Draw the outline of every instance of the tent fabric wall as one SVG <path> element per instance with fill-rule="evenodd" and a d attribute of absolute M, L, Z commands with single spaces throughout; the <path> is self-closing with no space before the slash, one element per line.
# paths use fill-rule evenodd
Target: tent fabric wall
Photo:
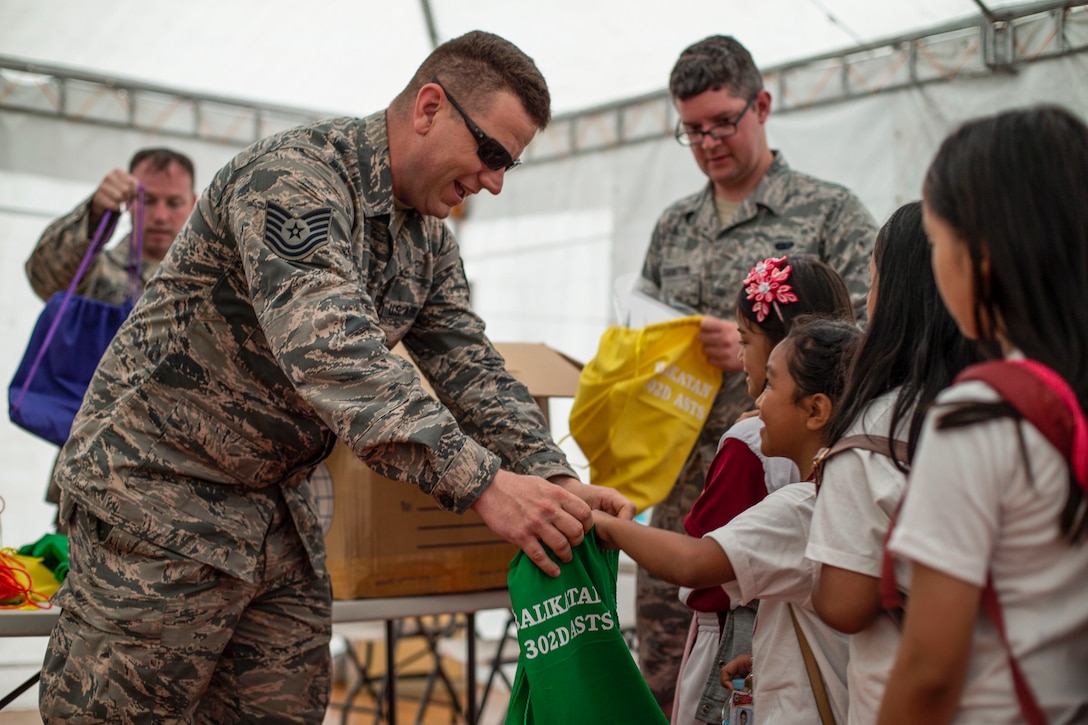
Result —
<path fill-rule="evenodd" d="M 304 5 L 286 0 L 192 0 L 167 6 L 142 0 L 4 0 L 0 5 L 0 53 L 219 95 L 360 114 L 381 108 L 397 93 L 431 46 L 422 6 L 430 6 L 429 18 L 440 41 L 480 27 L 512 40 L 534 58 L 552 85 L 556 112 L 565 112 L 653 91 L 663 86 L 664 72 L 681 50 L 702 35 L 725 30 L 744 40 L 758 63 L 765 67 L 949 22 L 982 17 L 974 0 L 769 0 L 757 3 L 734 0 L 690 0 L 682 5 L 622 0 L 553 0 L 537 2 L 431 0 L 395 2 L 372 0 L 312 0 Z M 985 0 L 985 5 L 997 14 L 1024 4 L 1025 0 Z M 1051 0 L 1034 0 L 1029 4 L 1042 6 Z"/>
<path fill-rule="evenodd" d="M 15 173 L 84 184 L 88 195 L 109 170 L 115 167 L 126 167 L 129 159 L 137 149 L 154 146 L 168 146 L 189 155 L 197 171 L 195 182 L 198 191 L 209 182 L 215 172 L 244 147 L 240 144 L 227 144 L 113 127 L 79 123 L 0 109 L 0 173 Z M 4 196 L 0 198 L 0 207 L 11 207 L 10 197 Z M 56 211 L 67 211 L 68 207 L 62 206 Z"/>
<path fill-rule="evenodd" d="M 471 198 L 464 220 L 455 223 L 476 305 L 494 340 L 543 341 L 583 361 L 593 355 L 600 333 L 614 319 L 612 293 L 615 278 L 638 271 L 655 220 L 668 203 L 699 188 L 703 180 L 689 153 L 669 136 L 527 165 L 507 175 L 502 195 Z M 1088 53 L 1082 52 L 1018 66 L 1018 73 L 958 79 L 770 116 L 768 136 L 795 168 L 845 184 L 858 194 L 880 221 L 899 204 L 918 196 L 925 165 L 942 138 L 963 119 L 1006 107 L 1056 101 L 1088 118 Z M 10 380 L 41 306 L 24 279 L 22 264 L 46 223 L 87 196 L 108 169 L 125 162 L 134 150 L 145 145 L 172 145 L 194 156 L 200 187 L 236 152 L 238 147 L 42 118 L 0 109 L 0 258 L 5 282 L 0 289 L 0 333 L 6 343 L 0 355 L 0 380 Z M 41 501 L 55 449 L 9 424 L 0 428 L 0 453 L 8 462 L 0 487 L 9 509 L 0 516 L 5 546 L 33 541 L 49 527 L 53 509 Z M 552 410 L 558 436 L 564 434 L 565 413 Z"/>

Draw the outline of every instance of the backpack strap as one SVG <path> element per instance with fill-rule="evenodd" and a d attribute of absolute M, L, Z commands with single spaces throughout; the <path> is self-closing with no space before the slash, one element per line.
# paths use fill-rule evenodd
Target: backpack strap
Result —
<path fill-rule="evenodd" d="M 885 534 L 882 551 L 881 574 L 879 585 L 881 604 L 901 632 L 905 604 L 903 595 L 898 586 L 894 567 L 895 561 L 888 547 L 905 495 L 905 491 L 896 505 Z"/>
<path fill-rule="evenodd" d="M 971 380 L 982 381 L 991 387 L 1025 419 L 1033 425 L 1068 461 L 1075 477 L 1088 493 L 1088 425 L 1075 393 L 1063 378 L 1047 366 L 1034 360 L 1016 360 L 996 360 L 970 366 L 957 375 L 956 382 Z"/>
<path fill-rule="evenodd" d="M 982 592 L 981 600 L 982 606 L 994 625 L 1005 647 L 1013 681 L 1014 688 L 1024 721 L 1028 725 L 1046 725 L 1047 720 L 1009 645 L 1004 623 L 1003 615 L 999 599 L 994 584 L 992 573 L 988 573 L 987 584 Z"/>
<path fill-rule="evenodd" d="M 822 483 L 823 469 L 825 464 L 828 459 L 846 450 L 853 449 L 861 449 L 870 451 L 893 458 L 904 465 L 908 463 L 908 447 L 906 442 L 898 439 L 892 439 L 886 436 L 881 436 L 865 434 L 857 434 L 841 438 L 832 445 L 821 449 L 814 460 L 813 473 L 817 494 Z"/>
<path fill-rule="evenodd" d="M 138 184 L 133 213 L 133 229 L 129 237 L 128 256 L 128 291 L 130 300 L 134 306 L 142 291 L 142 285 L 144 221 L 146 202 L 146 192 L 143 184 Z"/>
<path fill-rule="evenodd" d="M 808 677 L 810 686 L 815 699 L 820 718 L 821 725 L 835 725 L 834 715 L 827 692 L 826 684 L 814 655 L 805 635 L 801 628 L 792 604 L 788 604 L 789 611 Z"/>

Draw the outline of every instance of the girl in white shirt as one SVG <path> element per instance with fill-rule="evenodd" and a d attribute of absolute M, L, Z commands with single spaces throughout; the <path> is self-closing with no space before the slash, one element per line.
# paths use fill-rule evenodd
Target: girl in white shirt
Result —
<path fill-rule="evenodd" d="M 815 658 L 824 682 L 816 686 L 825 691 L 837 722 L 846 722 L 846 638 L 820 622 L 810 607 L 815 564 L 803 558 L 814 495 L 812 483 L 797 483 L 781 488 L 722 527 L 698 538 L 594 513 L 599 538 L 622 549 L 655 576 L 678 585 L 695 588 L 724 585 L 731 597 L 742 603 L 761 599 L 753 642 L 756 721 L 767 723 L 820 722 L 813 686 L 807 674 L 792 620 L 795 616 Z M 766 386 L 756 403 L 762 420 L 761 450 L 766 455 L 792 459 L 804 478 L 811 474 L 813 457 L 826 442 L 826 426 L 845 384 L 845 366 L 860 334 L 856 325 L 836 320 L 816 319 L 794 324 L 786 338 L 771 350 L 766 369 Z"/>
<path fill-rule="evenodd" d="M 921 202 L 908 203 L 894 212 L 878 233 L 870 265 L 871 284 L 867 304 L 869 324 L 850 369 L 842 404 L 836 410 L 829 425 L 829 443 L 860 434 L 906 442 L 906 461 L 897 460 L 885 441 L 878 442 L 879 451 L 850 447 L 825 460 L 805 556 L 819 563 L 818 583 L 812 599 L 823 622 L 849 635 L 849 723 L 873 724 L 900 638 L 896 620 L 881 607 L 880 584 L 885 536 L 905 488 L 907 464 L 916 449 L 925 412 L 936 397 L 975 356 L 941 301 L 930 263 L 929 247 L 922 225 Z"/>
<path fill-rule="evenodd" d="M 764 259 L 751 269 L 737 295 L 735 309 L 741 342 L 740 360 L 753 401 L 763 392 L 766 366 L 770 352 L 787 334 L 795 319 L 818 314 L 853 322 L 855 318 L 850 294 L 839 273 L 813 254 Z M 704 589 L 679 588 L 680 599 L 694 610 L 692 624 L 678 676 L 671 720 L 672 725 L 700 725 L 721 715 L 723 692 L 719 683 L 719 656 L 727 662 L 741 653 L 749 654 L 756 601 L 746 606 L 734 604 L 718 584 Z M 722 526 L 773 491 L 800 480 L 796 465 L 788 458 L 764 456 L 760 450 L 762 422 L 756 417 L 747 417 L 733 424 L 723 435 L 706 476 L 704 490 L 684 519 L 684 530 L 689 536 L 700 537 Z M 715 685 L 708 691 L 708 681 Z"/>
<path fill-rule="evenodd" d="M 880 710 L 880 723 L 1025 723 L 1013 685 L 1009 653 L 1021 669 L 1047 723 L 1088 722 L 1088 527 L 1084 491 L 1063 456 L 1029 423 L 1020 419 L 987 384 L 969 381 L 948 388 L 928 415 L 889 549 L 911 565 L 910 591 L 901 643 Z M 994 356 L 1025 357 L 1048 366 L 1070 384 L 1082 412 L 1088 403 L 1088 307 L 1082 299 L 1088 287 L 1088 127 L 1073 114 L 1053 106 L 1005 112 L 967 123 L 943 142 L 926 175 L 923 191 L 924 224 L 931 243 L 934 272 L 944 303 L 966 337 L 976 340 Z M 979 603 L 988 578 L 992 580 L 1004 619 L 1008 650 Z"/>

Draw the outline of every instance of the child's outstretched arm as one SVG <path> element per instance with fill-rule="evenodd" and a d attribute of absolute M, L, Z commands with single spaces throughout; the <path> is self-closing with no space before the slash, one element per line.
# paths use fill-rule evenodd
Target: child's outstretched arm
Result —
<path fill-rule="evenodd" d="M 594 511 L 593 516 L 599 539 L 610 546 L 621 549 L 656 577 L 676 585 L 694 588 L 717 586 L 736 579 L 729 557 L 713 539 L 691 537 L 683 534 L 642 525 L 634 521 L 620 519 L 600 511 Z"/>

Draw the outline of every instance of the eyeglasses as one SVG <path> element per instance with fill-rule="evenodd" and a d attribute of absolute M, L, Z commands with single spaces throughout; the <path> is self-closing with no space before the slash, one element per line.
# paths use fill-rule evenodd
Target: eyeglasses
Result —
<path fill-rule="evenodd" d="M 520 160 L 514 159 L 502 144 L 487 134 L 478 126 L 474 122 L 435 76 L 430 80 L 442 89 L 450 103 L 461 116 L 475 139 L 478 147 L 477 152 L 479 157 L 487 167 L 493 170 L 498 170 L 502 169 L 508 171 L 521 164 Z"/>
<path fill-rule="evenodd" d="M 708 136 L 715 140 L 724 140 L 737 134 L 739 124 L 748 110 L 752 107 L 756 97 L 752 97 L 744 108 L 733 120 L 721 121 L 704 130 L 687 130 L 681 121 L 678 125 L 675 132 L 675 138 L 682 146 L 701 146 Z"/>

